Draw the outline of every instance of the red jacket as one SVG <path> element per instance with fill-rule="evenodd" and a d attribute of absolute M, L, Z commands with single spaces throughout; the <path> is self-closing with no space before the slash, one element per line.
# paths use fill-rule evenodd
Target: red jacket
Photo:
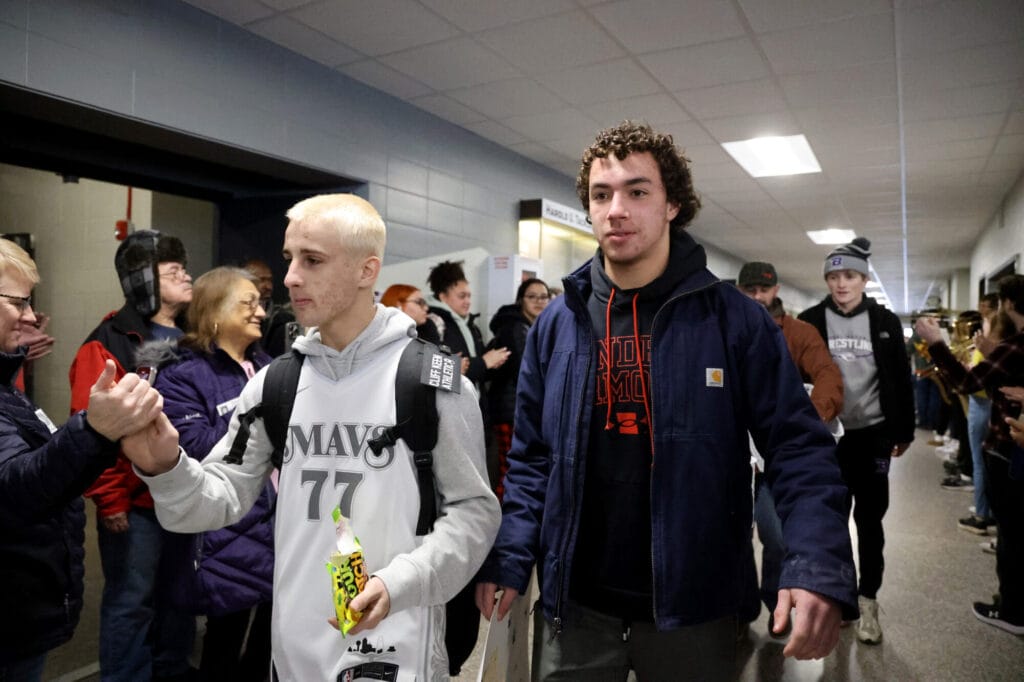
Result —
<path fill-rule="evenodd" d="M 69 371 L 69 379 L 71 386 L 71 414 L 85 409 L 88 404 L 90 391 L 103 369 L 107 359 L 114 360 L 116 367 L 115 380 L 120 380 L 127 372 L 135 370 L 134 351 L 149 334 L 148 326 L 129 304 L 120 310 L 108 314 L 79 349 Z M 128 459 L 119 453 L 116 463 L 102 473 L 85 493 L 85 497 L 93 499 L 100 517 L 108 517 L 121 513 L 126 513 L 133 507 L 153 509 L 153 502 L 147 487 L 135 474 Z"/>

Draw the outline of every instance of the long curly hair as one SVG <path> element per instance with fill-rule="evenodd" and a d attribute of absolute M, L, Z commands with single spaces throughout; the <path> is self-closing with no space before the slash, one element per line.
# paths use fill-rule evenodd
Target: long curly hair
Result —
<path fill-rule="evenodd" d="M 671 135 L 657 133 L 649 125 L 626 120 L 615 127 L 600 131 L 591 146 L 584 151 L 576 183 L 576 191 L 585 211 L 589 212 L 589 184 L 591 168 L 595 159 L 613 156 L 622 161 L 630 154 L 650 152 L 658 165 L 668 201 L 679 207 L 679 211 L 670 224 L 674 230 L 681 231 L 694 219 L 701 206 L 700 199 L 694 190 L 688 159 L 675 144 Z"/>

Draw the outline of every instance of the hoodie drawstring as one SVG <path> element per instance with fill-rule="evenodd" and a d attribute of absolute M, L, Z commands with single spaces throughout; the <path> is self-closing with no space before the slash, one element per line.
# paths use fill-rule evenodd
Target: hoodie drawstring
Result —
<path fill-rule="evenodd" d="M 636 358 L 640 376 L 642 396 L 651 444 L 652 458 L 654 449 L 653 436 L 646 380 L 642 362 L 642 350 L 638 326 L 637 303 L 639 296 L 639 292 L 634 295 L 632 300 L 633 330 Z M 612 420 L 613 398 L 611 388 L 611 367 L 612 363 L 610 338 L 611 334 L 611 309 L 615 295 L 616 289 L 612 288 L 606 308 L 605 333 L 606 357 L 606 373 L 605 377 L 607 404 L 607 408 L 605 430 L 612 430 L 615 425 Z"/>
<path fill-rule="evenodd" d="M 605 430 L 611 430 L 615 427 L 611 419 L 612 415 L 611 370 L 611 346 L 610 342 L 611 330 L 610 313 L 616 290 L 612 287 L 606 307 L 605 334 L 606 370 L 605 382 L 606 384 L 606 390 L 607 408 Z"/>

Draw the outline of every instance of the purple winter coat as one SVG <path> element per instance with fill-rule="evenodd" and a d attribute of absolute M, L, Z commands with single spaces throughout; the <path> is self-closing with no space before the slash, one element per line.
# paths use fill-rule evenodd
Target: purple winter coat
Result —
<path fill-rule="evenodd" d="M 274 557 L 272 509 L 277 494 L 269 481 L 253 508 L 238 522 L 223 529 L 196 534 L 172 534 L 165 546 L 164 570 L 168 570 L 172 599 L 177 607 L 190 612 L 217 616 L 245 609 L 272 600 Z M 248 380 L 239 364 L 217 347 L 212 354 L 197 353 L 162 342 L 145 344 L 136 358 L 160 368 L 154 385 L 164 397 L 164 411 L 179 433 L 180 445 L 190 457 L 202 460 L 227 431 L 237 399 Z M 272 359 L 254 345 L 245 354 L 257 371 Z"/>

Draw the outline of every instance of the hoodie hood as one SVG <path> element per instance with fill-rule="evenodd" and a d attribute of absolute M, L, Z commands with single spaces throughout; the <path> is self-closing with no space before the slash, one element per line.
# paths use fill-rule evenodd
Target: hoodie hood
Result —
<path fill-rule="evenodd" d="M 304 355 L 316 371 L 334 381 L 349 375 L 372 360 L 377 353 L 391 344 L 416 337 L 416 326 L 414 320 L 398 309 L 375 304 L 375 315 L 365 329 L 347 346 L 340 351 L 323 345 L 318 327 L 312 328 L 304 335 L 297 338 L 293 344 L 293 348 Z"/>
<path fill-rule="evenodd" d="M 828 309 L 840 316 L 849 318 L 859 314 L 870 308 L 878 305 L 874 298 L 864 295 L 862 297 L 862 301 L 853 309 L 849 312 L 843 312 L 835 303 L 831 295 L 826 295 L 824 302 Z"/>
<path fill-rule="evenodd" d="M 619 305 L 625 305 L 637 294 L 640 302 L 663 299 L 678 287 L 687 278 L 705 269 L 707 262 L 705 250 L 686 232 L 671 236 L 669 260 L 665 271 L 654 280 L 646 285 L 637 289 L 622 290 L 613 283 L 605 271 L 603 263 L 603 253 L 599 247 L 590 265 L 593 294 L 601 302 L 607 304 L 613 290 L 619 294 Z"/>

